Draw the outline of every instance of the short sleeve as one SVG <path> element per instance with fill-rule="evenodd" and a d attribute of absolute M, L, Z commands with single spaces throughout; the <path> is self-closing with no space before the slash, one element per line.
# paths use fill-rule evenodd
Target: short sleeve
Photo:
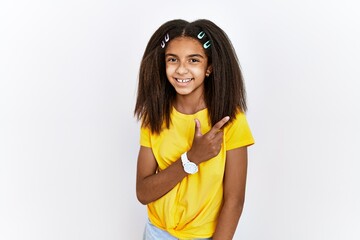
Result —
<path fill-rule="evenodd" d="M 226 126 L 224 130 L 226 146 L 226 150 L 229 150 L 234 149 L 239 147 L 248 146 L 254 144 L 254 139 L 247 121 L 245 114 L 241 112 L 240 112 L 236 114 L 236 119 L 231 122 L 228 126 Z"/>
<path fill-rule="evenodd" d="M 141 127 L 140 132 L 140 145 L 143 146 L 147 147 L 151 147 L 150 130 L 148 127 Z"/>

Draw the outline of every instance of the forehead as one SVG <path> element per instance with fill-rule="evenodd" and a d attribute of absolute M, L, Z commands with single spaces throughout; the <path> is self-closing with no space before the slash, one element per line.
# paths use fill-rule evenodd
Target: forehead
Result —
<path fill-rule="evenodd" d="M 199 41 L 193 38 L 189 37 L 178 37 L 171 40 L 168 45 L 165 52 L 167 54 L 185 55 L 194 54 L 200 54 L 204 56 L 206 56 L 204 49 Z"/>

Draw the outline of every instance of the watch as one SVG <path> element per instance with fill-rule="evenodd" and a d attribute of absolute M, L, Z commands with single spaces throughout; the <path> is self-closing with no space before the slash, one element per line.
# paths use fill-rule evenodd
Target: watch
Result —
<path fill-rule="evenodd" d="M 181 157 L 182 164 L 185 172 L 189 174 L 196 174 L 194 173 L 198 172 L 198 166 L 194 163 L 190 161 L 189 160 L 187 157 L 187 152 L 186 152 L 182 154 Z"/>

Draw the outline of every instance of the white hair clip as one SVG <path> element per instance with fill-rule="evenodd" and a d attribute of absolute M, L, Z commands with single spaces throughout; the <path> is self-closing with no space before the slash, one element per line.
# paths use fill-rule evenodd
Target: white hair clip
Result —
<path fill-rule="evenodd" d="M 164 48 L 166 44 L 166 42 L 168 42 L 170 38 L 169 35 L 170 34 L 166 34 L 164 39 L 161 43 L 161 47 Z"/>
<path fill-rule="evenodd" d="M 202 39 L 205 35 L 205 34 L 202 30 L 197 36 L 198 39 Z"/>
<path fill-rule="evenodd" d="M 211 45 L 210 40 L 209 40 L 203 44 L 203 47 L 206 49 L 210 47 Z"/>

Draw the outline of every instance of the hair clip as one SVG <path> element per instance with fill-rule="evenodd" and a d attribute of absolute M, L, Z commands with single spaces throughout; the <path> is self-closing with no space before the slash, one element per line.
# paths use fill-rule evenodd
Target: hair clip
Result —
<path fill-rule="evenodd" d="M 202 39 L 205 35 L 205 34 L 202 30 L 197 36 L 198 39 Z"/>
<path fill-rule="evenodd" d="M 165 36 L 164 40 L 161 42 L 161 47 L 164 48 L 166 44 L 166 42 L 168 42 L 170 38 L 168 32 Z"/>
<path fill-rule="evenodd" d="M 211 45 L 210 40 L 209 40 L 203 44 L 203 47 L 206 49 L 210 47 Z"/>
<path fill-rule="evenodd" d="M 197 37 L 200 41 L 203 37 L 204 39 L 205 34 L 204 30 L 203 32 L 202 30 L 197 36 Z M 209 40 L 203 44 L 204 49 L 206 49 L 210 47 L 211 45 L 210 40 Z"/>

